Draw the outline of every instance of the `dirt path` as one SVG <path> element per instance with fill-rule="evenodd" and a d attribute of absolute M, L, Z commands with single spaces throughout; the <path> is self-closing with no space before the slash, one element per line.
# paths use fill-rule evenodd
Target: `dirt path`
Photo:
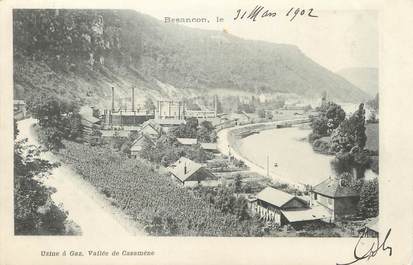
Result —
<path fill-rule="evenodd" d="M 61 164 L 61 166 L 52 170 L 50 176 L 43 182 L 47 185 L 56 188 L 57 191 L 52 196 L 53 201 L 57 204 L 61 204 L 68 213 L 68 217 L 80 226 L 82 231 L 82 236 L 106 236 L 110 237 L 117 236 L 121 236 L 144 235 L 144 232 L 136 227 L 124 214 L 110 204 L 92 185 L 87 182 L 69 166 Z M 27 119 L 18 122 L 19 135 L 19 139 L 28 138 L 28 144 L 39 145 L 37 139 L 34 128 L 35 119 Z M 42 158 L 54 162 L 59 161 L 58 157 L 50 152 L 46 152 L 42 154 Z"/>

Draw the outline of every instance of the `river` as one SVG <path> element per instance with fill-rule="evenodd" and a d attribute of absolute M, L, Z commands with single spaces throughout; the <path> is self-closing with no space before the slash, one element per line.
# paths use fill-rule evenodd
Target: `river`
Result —
<path fill-rule="evenodd" d="M 269 166 L 269 176 L 275 179 L 290 183 L 316 185 L 330 176 L 335 175 L 331 167 L 330 163 L 334 156 L 325 155 L 314 152 L 311 145 L 308 141 L 307 138 L 311 131 L 310 129 L 303 129 L 299 127 L 292 127 L 290 128 L 274 129 L 261 131 L 259 134 L 254 134 L 240 140 L 234 150 L 236 157 L 245 160 L 248 166 L 253 167 L 253 171 L 263 174 L 267 174 L 267 158 Z M 358 108 L 358 104 L 341 103 L 341 105 L 349 117 Z M 365 175 L 366 179 L 374 178 L 378 176 L 370 170 L 366 170 Z"/>
<path fill-rule="evenodd" d="M 303 184 L 316 185 L 330 176 L 334 176 L 335 174 L 331 167 L 330 163 L 334 156 L 317 153 L 313 151 L 310 143 L 308 142 L 307 137 L 311 131 L 308 129 L 304 129 L 297 127 L 266 130 L 242 139 L 238 143 L 238 147 L 239 155 L 262 168 L 267 170 L 267 160 L 268 158 L 269 173 L 274 179 L 285 180 L 292 183 Z M 375 173 L 368 169 L 365 173 L 365 179 L 371 179 L 377 177 Z"/>
<path fill-rule="evenodd" d="M 247 159 L 254 163 L 266 168 L 267 166 L 267 155 L 268 157 L 270 174 L 278 176 L 282 179 L 287 179 L 292 182 L 297 183 L 315 185 L 319 183 L 333 174 L 330 164 L 332 156 L 315 153 L 306 139 L 311 130 L 292 127 L 290 128 L 274 129 L 263 131 L 257 134 L 241 139 L 239 143 L 239 152 Z"/>

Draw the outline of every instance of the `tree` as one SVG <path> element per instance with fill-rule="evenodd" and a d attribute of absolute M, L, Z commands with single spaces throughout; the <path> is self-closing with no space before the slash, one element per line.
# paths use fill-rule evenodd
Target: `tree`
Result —
<path fill-rule="evenodd" d="M 318 117 L 314 117 L 311 124 L 312 129 L 314 134 L 322 136 L 326 136 L 331 134 L 334 129 L 336 129 L 345 118 L 346 115 L 344 111 L 341 106 L 333 102 L 329 102 L 318 108 L 320 114 Z"/>
<path fill-rule="evenodd" d="M 315 139 L 328 135 L 328 132 L 329 128 L 327 124 L 328 124 L 328 120 L 325 116 L 321 116 L 319 117 L 315 117 L 313 118 L 311 123 L 311 127 L 313 131 L 314 139 Z M 315 137 L 316 136 L 318 137 Z"/>
<path fill-rule="evenodd" d="M 356 145 L 361 149 L 365 147 L 366 142 L 367 138 L 365 131 L 366 130 L 365 125 L 365 114 L 364 105 L 362 102 L 359 106 L 358 110 L 350 117 L 349 122 L 354 124 L 353 127 L 354 127 L 354 131 L 353 133 Z"/>
<path fill-rule="evenodd" d="M 207 121 L 202 121 L 204 122 L 201 122 L 200 126 L 197 132 L 197 139 L 201 142 L 216 142 L 217 135 L 211 122 Z"/>
<path fill-rule="evenodd" d="M 59 98 L 49 94 L 39 94 L 28 100 L 28 107 L 34 118 L 38 119 L 38 123 L 41 129 L 39 135 L 40 141 L 49 149 L 58 149 L 63 146 L 62 141 L 64 139 L 74 140 L 80 136 L 81 136 L 82 129 L 79 112 L 79 106 L 74 102 Z"/>
<path fill-rule="evenodd" d="M 62 127 L 63 131 L 63 138 L 71 140 L 75 140 L 81 137 L 82 135 L 82 129 L 81 118 L 79 114 L 77 113 L 71 113 L 64 116 L 62 118 L 62 123 L 67 125 Z"/>
<path fill-rule="evenodd" d="M 330 162 L 333 170 L 336 174 L 336 175 L 340 175 L 347 172 L 348 173 L 352 173 L 353 165 L 353 156 L 348 152 L 347 152 L 342 151 L 337 153 L 335 158 Z"/>
<path fill-rule="evenodd" d="M 375 179 L 371 180 L 365 182 L 361 190 L 360 196 L 360 200 L 358 206 L 358 211 L 360 215 L 364 218 L 376 217 L 378 215 L 379 207 L 379 196 L 378 185 L 378 181 L 375 177 Z"/>
<path fill-rule="evenodd" d="M 241 192 L 242 188 L 242 183 L 241 176 L 242 175 L 238 174 L 235 176 L 234 183 L 234 192 L 237 193 Z"/>
<path fill-rule="evenodd" d="M 240 221 L 245 220 L 250 218 L 250 216 L 248 212 L 248 202 L 245 197 L 241 196 L 237 198 L 234 204 L 234 214 L 237 216 Z"/>
<path fill-rule="evenodd" d="M 49 170 L 59 165 L 39 158 L 40 150 L 32 146 L 25 145 L 26 140 L 23 140 L 15 142 L 14 155 L 14 227 L 16 235 L 61 235 L 65 234 L 65 222 L 68 215 L 54 204 L 51 198 L 52 190 L 44 185 L 38 180 L 47 176 Z"/>
<path fill-rule="evenodd" d="M 145 100 L 144 107 L 145 109 L 150 112 L 154 112 L 156 108 L 154 102 L 153 103 L 152 99 L 148 98 Z"/>

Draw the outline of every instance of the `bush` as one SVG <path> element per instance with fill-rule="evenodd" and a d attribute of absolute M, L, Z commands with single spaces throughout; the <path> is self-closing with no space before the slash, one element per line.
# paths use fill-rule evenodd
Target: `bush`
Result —
<path fill-rule="evenodd" d="M 316 133 L 313 132 L 309 134 L 308 139 L 310 143 L 312 143 L 316 140 L 321 138 L 322 136 Z"/>
<path fill-rule="evenodd" d="M 329 143 L 321 139 L 318 139 L 313 142 L 313 150 L 317 152 L 325 154 L 329 154 L 331 153 L 330 150 L 331 148 Z"/>
<path fill-rule="evenodd" d="M 67 215 L 64 211 L 55 205 L 51 199 L 51 195 L 54 191 L 41 183 L 38 179 L 46 176 L 48 171 L 58 165 L 39 158 L 40 152 L 38 149 L 24 145 L 24 142 L 15 142 L 14 157 L 14 226 L 15 235 L 64 235 L 66 232 L 65 223 Z"/>
<path fill-rule="evenodd" d="M 375 217 L 378 216 L 379 206 L 379 196 L 378 181 L 377 179 L 373 179 L 365 182 L 361 190 L 360 196 L 360 200 L 358 206 L 358 211 L 359 215 L 365 218 Z"/>

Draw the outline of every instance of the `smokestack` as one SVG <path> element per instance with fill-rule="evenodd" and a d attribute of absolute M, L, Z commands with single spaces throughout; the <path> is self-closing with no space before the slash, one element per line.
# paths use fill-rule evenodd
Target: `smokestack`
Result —
<path fill-rule="evenodd" d="M 113 112 L 115 108 L 114 107 L 114 88 L 112 85 L 112 110 Z"/>
<path fill-rule="evenodd" d="M 134 87 L 132 87 L 132 111 L 135 111 L 134 94 Z"/>

